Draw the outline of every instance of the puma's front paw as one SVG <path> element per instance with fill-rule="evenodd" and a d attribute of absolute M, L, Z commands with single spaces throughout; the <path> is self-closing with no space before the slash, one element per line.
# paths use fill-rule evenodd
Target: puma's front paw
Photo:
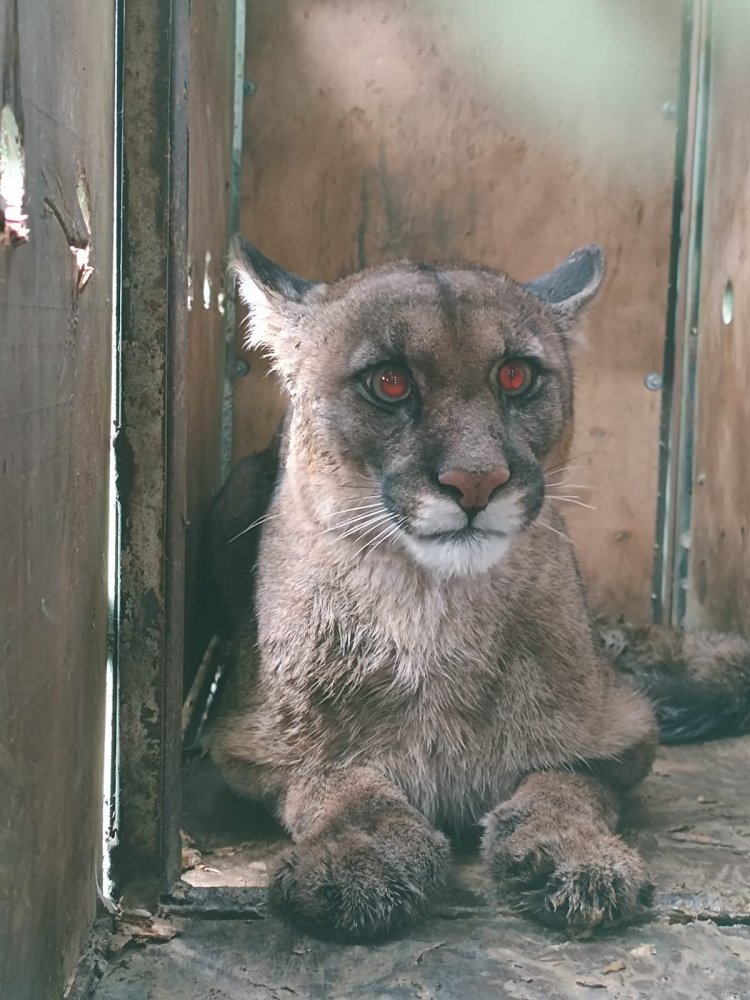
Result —
<path fill-rule="evenodd" d="M 447 843 L 440 833 L 416 825 L 401 837 L 375 836 L 356 827 L 339 828 L 328 836 L 321 835 L 301 840 L 281 854 L 271 875 L 270 896 L 272 904 L 287 915 L 313 930 L 351 940 L 361 940 L 380 936 L 414 920 L 419 914 L 429 894 L 442 883 L 448 856 Z"/>
<path fill-rule="evenodd" d="M 653 894 L 653 886 L 641 857 L 618 837 L 605 831 L 569 828 L 555 832 L 535 830 L 533 823 L 493 823 L 494 816 L 487 825 L 484 844 L 484 851 L 494 875 L 505 892 L 519 908 L 547 925 L 581 931 L 596 927 L 607 927 L 635 918 L 643 913 Z"/>

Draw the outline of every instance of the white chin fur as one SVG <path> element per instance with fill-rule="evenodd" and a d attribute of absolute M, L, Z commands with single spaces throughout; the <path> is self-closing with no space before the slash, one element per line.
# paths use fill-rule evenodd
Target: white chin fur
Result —
<path fill-rule="evenodd" d="M 486 571 L 503 558 L 510 545 L 511 537 L 495 535 L 467 537 L 463 539 L 447 539 L 443 540 L 420 538 L 410 534 L 403 534 L 401 538 L 416 562 L 434 573 L 444 576 L 462 575 L 467 576 L 478 575 Z"/>

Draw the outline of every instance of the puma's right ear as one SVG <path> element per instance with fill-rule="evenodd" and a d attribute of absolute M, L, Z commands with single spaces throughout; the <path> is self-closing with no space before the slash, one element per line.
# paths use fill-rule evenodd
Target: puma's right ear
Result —
<path fill-rule="evenodd" d="M 571 326 L 581 310 L 596 295 L 605 274 L 605 254 L 599 246 L 589 245 L 573 252 L 557 268 L 525 284 L 524 288 L 549 305 L 567 321 L 567 325 Z"/>
<path fill-rule="evenodd" d="M 240 296 L 248 308 L 248 329 L 245 341 L 247 347 L 266 346 L 279 361 L 283 352 L 282 339 L 286 330 L 297 325 L 304 311 L 305 304 L 311 304 L 325 285 L 306 280 L 272 262 L 241 236 L 237 236 L 231 243 L 228 269 L 237 276 Z"/>

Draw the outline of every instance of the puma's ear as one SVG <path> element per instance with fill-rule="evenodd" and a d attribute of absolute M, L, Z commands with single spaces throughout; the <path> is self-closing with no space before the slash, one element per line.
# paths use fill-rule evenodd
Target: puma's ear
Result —
<path fill-rule="evenodd" d="M 573 252 L 555 269 L 527 283 L 522 287 L 546 303 L 567 320 L 566 326 L 570 327 L 583 307 L 596 295 L 605 274 L 605 256 L 603 250 L 595 245 L 589 245 Z"/>
<path fill-rule="evenodd" d="M 284 269 L 271 261 L 240 235 L 231 242 L 229 258 L 229 271 L 237 276 L 241 300 L 248 306 L 248 327 L 245 339 L 245 347 L 266 346 L 277 357 L 284 351 L 279 341 L 287 329 L 296 328 L 305 311 L 304 306 L 313 302 L 325 285 L 306 280 Z"/>

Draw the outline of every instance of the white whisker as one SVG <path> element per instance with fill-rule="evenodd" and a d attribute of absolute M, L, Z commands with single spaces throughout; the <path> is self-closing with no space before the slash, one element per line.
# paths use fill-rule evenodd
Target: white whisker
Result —
<path fill-rule="evenodd" d="M 266 514 L 258 519 L 229 539 L 226 544 L 229 544 L 248 532 L 272 519 L 280 517 L 280 514 Z"/>
<path fill-rule="evenodd" d="M 323 530 L 322 534 L 328 533 L 342 529 L 352 525 L 358 525 L 360 528 L 375 518 L 376 521 L 383 514 L 382 507 L 378 506 L 374 511 L 358 515 L 342 522 L 338 522 Z"/>
<path fill-rule="evenodd" d="M 544 471 L 545 478 L 551 475 L 560 474 L 567 472 L 574 472 L 584 467 L 583 466 L 577 465 L 570 465 L 568 466 L 554 467 Z"/>
<path fill-rule="evenodd" d="M 371 552 L 379 544 L 387 538 L 396 533 L 400 528 L 400 524 L 398 522 L 395 524 L 390 524 L 384 529 L 373 539 L 368 540 L 365 544 L 358 549 L 353 558 L 355 558 L 367 549 L 372 546 Z"/>
<path fill-rule="evenodd" d="M 535 522 L 544 527 L 555 534 L 562 538 L 566 541 L 572 544 L 570 538 L 564 533 L 553 527 L 549 524 L 537 518 Z"/>
<path fill-rule="evenodd" d="M 586 457 L 595 453 L 593 451 L 589 451 L 576 454 L 564 460 L 567 464 L 560 464 L 551 467 L 546 471 L 545 475 L 566 471 L 575 468 L 581 468 L 581 466 L 576 466 L 572 464 L 579 458 Z"/>
<path fill-rule="evenodd" d="M 549 488 L 565 486 L 569 488 L 593 489 L 597 488 L 591 485 L 570 483 L 568 480 L 562 480 L 557 482 L 545 484 L 545 488 Z"/>
<path fill-rule="evenodd" d="M 361 510 L 380 505 L 380 497 L 372 497 L 370 498 L 355 498 L 358 499 L 366 499 L 375 501 L 374 503 L 364 504 L 363 505 L 346 508 L 336 511 L 336 513 L 345 514 L 351 511 Z"/>
<path fill-rule="evenodd" d="M 362 523 L 358 523 L 339 536 L 341 538 L 346 538 L 353 534 L 361 534 L 372 530 L 378 527 L 385 521 L 389 520 L 391 516 L 388 511 L 376 517 L 372 517 Z"/>
<path fill-rule="evenodd" d="M 350 521 L 339 521 L 324 530 L 323 535 L 327 531 L 334 531 L 338 528 L 343 528 L 346 524 L 350 524 L 360 518 L 365 518 L 370 516 L 370 512 L 383 509 L 382 503 L 371 503 L 361 507 L 351 507 L 347 510 L 338 510 L 333 512 L 340 517 L 346 517 L 347 514 L 352 514 L 356 511 L 363 510 L 368 513 L 358 515 Z"/>
<path fill-rule="evenodd" d="M 570 503 L 590 510 L 596 510 L 596 507 L 586 503 L 582 502 L 579 498 L 571 496 L 564 496 L 545 494 L 548 498 L 553 500 Z"/>
<path fill-rule="evenodd" d="M 391 530 L 383 535 L 379 536 L 379 540 L 375 541 L 370 550 L 371 553 L 380 545 L 394 536 L 401 530 L 399 525 L 397 524 L 391 528 Z"/>
<path fill-rule="evenodd" d="M 363 475 L 355 470 L 349 470 L 356 476 L 361 479 L 369 485 L 371 486 L 374 485 L 372 477 Z M 364 488 L 362 487 L 355 487 L 358 488 Z"/>

